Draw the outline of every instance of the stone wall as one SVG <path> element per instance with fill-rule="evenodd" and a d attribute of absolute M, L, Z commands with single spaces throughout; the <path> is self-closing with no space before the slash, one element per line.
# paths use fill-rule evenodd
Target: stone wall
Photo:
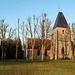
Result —
<path fill-rule="evenodd" d="M 36 49 L 35 48 L 34 53 L 33 57 L 34 55 L 34 60 L 38 60 L 41 59 L 41 55 L 38 55 L 38 50 Z M 32 59 L 32 49 L 28 49 L 30 50 L 27 50 L 27 59 Z M 45 59 L 50 59 L 50 50 L 47 50 L 47 56 L 45 56 Z M 40 52 L 40 54 L 41 54 L 41 53 Z"/>
<path fill-rule="evenodd" d="M 71 43 L 71 35 L 70 37 L 71 33 L 70 35 L 70 30 L 67 28 L 58 27 L 53 30 L 52 31 L 52 35 L 51 42 L 52 40 L 51 45 L 50 59 L 56 59 L 54 60 L 65 58 L 63 59 L 67 58 L 70 58 L 71 60 L 72 56 Z M 64 54 L 62 54 L 62 46 L 64 50 Z M 62 32 L 63 30 L 64 32 L 65 33 Z"/>

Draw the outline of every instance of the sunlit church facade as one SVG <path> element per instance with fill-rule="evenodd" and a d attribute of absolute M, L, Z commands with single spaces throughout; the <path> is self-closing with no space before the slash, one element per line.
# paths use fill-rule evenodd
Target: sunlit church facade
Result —
<path fill-rule="evenodd" d="M 50 42 L 50 46 L 46 49 L 45 54 L 45 56 L 46 54 L 45 59 L 49 59 L 51 60 L 55 59 L 53 60 L 64 59 L 72 59 L 72 53 L 71 40 L 71 33 L 69 25 L 68 25 L 66 20 L 62 12 L 59 12 L 56 19 L 54 26 L 52 30 L 51 40 L 49 40 Z M 34 59 L 40 59 L 40 48 L 39 50 L 37 46 L 34 50 Z M 32 56 L 30 55 L 32 54 L 31 50 L 32 52 L 31 48 L 28 47 L 27 52 L 27 58 L 28 56 L 30 60 Z M 40 47 L 40 43 L 37 41 L 39 44 L 38 44 Z"/>
<path fill-rule="evenodd" d="M 71 40 L 71 33 L 69 25 L 68 25 L 66 20 L 62 12 L 59 12 L 56 20 L 52 31 L 51 40 L 51 44 L 50 55 L 50 59 L 55 59 L 53 60 L 62 59 L 72 59 L 72 53 Z"/>

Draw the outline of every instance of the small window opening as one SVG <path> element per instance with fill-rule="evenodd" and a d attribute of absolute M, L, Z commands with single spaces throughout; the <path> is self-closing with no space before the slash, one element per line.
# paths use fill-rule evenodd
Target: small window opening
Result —
<path fill-rule="evenodd" d="M 74 50 L 73 48 L 73 53 L 71 54 L 74 54 Z"/>
<path fill-rule="evenodd" d="M 62 30 L 63 35 L 64 34 L 64 30 Z"/>
<path fill-rule="evenodd" d="M 64 47 L 62 47 L 62 54 L 64 54 Z"/>
<path fill-rule="evenodd" d="M 47 50 L 45 50 L 45 56 L 47 56 Z"/>
<path fill-rule="evenodd" d="M 40 55 L 40 50 L 38 50 L 37 55 Z"/>

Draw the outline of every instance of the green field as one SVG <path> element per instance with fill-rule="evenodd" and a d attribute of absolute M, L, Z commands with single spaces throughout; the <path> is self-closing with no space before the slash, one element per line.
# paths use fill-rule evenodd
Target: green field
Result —
<path fill-rule="evenodd" d="M 39 61 L 41 60 L 36 60 L 32 62 L 31 60 L 23 61 L 25 60 L 17 60 L 19 61 L 13 60 L 8 60 L 4 61 L 0 61 L 0 75 L 75 75 L 75 60 L 55 60 L 57 61 L 53 60 L 47 60 L 43 62 Z"/>

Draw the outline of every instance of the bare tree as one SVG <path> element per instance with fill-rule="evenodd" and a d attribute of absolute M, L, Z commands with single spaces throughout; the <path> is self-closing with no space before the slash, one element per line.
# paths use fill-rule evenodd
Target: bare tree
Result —
<path fill-rule="evenodd" d="M 14 31 L 11 27 L 8 31 L 8 39 L 11 39 L 13 37 L 15 30 L 14 28 Z"/>
<path fill-rule="evenodd" d="M 25 50 L 26 58 L 27 60 L 27 32 L 26 30 L 25 41 L 26 45 L 25 48 L 26 52 Z"/>
<path fill-rule="evenodd" d="M 36 29 L 38 22 L 38 18 L 37 20 L 37 24 L 35 24 L 35 16 L 33 16 L 34 22 L 34 31 L 33 29 L 34 33 L 33 35 L 31 23 L 31 18 L 29 16 L 28 19 L 27 19 L 29 24 L 29 28 L 27 27 L 26 26 L 27 30 L 27 32 L 28 30 L 31 36 L 31 40 L 32 50 L 32 62 L 34 59 L 34 55 L 33 57 L 34 53 L 34 49 L 35 41 L 35 35 Z"/>
<path fill-rule="evenodd" d="M 73 43 L 73 53 L 72 54 L 74 60 L 74 54 L 75 50 L 74 46 L 75 48 L 75 23 L 72 23 L 72 31 Z"/>
<path fill-rule="evenodd" d="M 23 46 L 22 45 L 23 53 L 23 58 L 25 61 L 25 53 L 26 55 L 25 48 L 25 39 L 24 38 L 26 37 L 25 34 L 24 22 L 23 23 L 21 27 L 22 34 L 21 32 L 22 36 L 22 40 Z"/>
<path fill-rule="evenodd" d="M 40 16 L 40 29 L 41 33 L 38 32 L 36 33 L 41 35 L 40 39 L 41 38 L 42 39 L 42 43 L 41 52 L 41 60 L 44 61 L 45 50 L 48 45 L 46 45 L 46 41 L 50 36 L 51 28 L 50 27 L 51 23 L 52 22 L 47 19 L 46 18 L 47 14 L 45 13 L 43 14 L 42 15 L 42 21 Z"/>
<path fill-rule="evenodd" d="M 22 44 L 23 54 L 23 58 L 25 61 L 25 56 L 27 60 L 27 31 L 29 31 L 25 29 L 28 27 L 24 25 L 24 21 L 20 28 L 21 30 L 22 40 Z M 16 34 L 16 33 L 15 32 L 15 34 Z"/>
<path fill-rule="evenodd" d="M 23 46 L 23 51 L 24 49 L 23 57 L 25 61 L 25 49 L 24 45 L 25 47 L 24 40 L 24 21 L 23 23 L 23 29 L 22 34 Z"/>
<path fill-rule="evenodd" d="M 18 37 L 16 47 L 16 62 L 17 60 L 17 53 L 18 49 L 19 37 L 19 18 L 18 21 Z"/>
<path fill-rule="evenodd" d="M 5 61 L 6 57 L 6 49 L 5 51 L 4 46 L 6 39 L 6 35 L 7 29 L 9 25 L 8 24 L 4 24 L 4 20 L 0 21 L 3 22 L 1 24 L 2 30 L 1 28 L 1 32 L 2 44 L 2 55 L 1 60 L 3 60 L 3 57 Z"/>

